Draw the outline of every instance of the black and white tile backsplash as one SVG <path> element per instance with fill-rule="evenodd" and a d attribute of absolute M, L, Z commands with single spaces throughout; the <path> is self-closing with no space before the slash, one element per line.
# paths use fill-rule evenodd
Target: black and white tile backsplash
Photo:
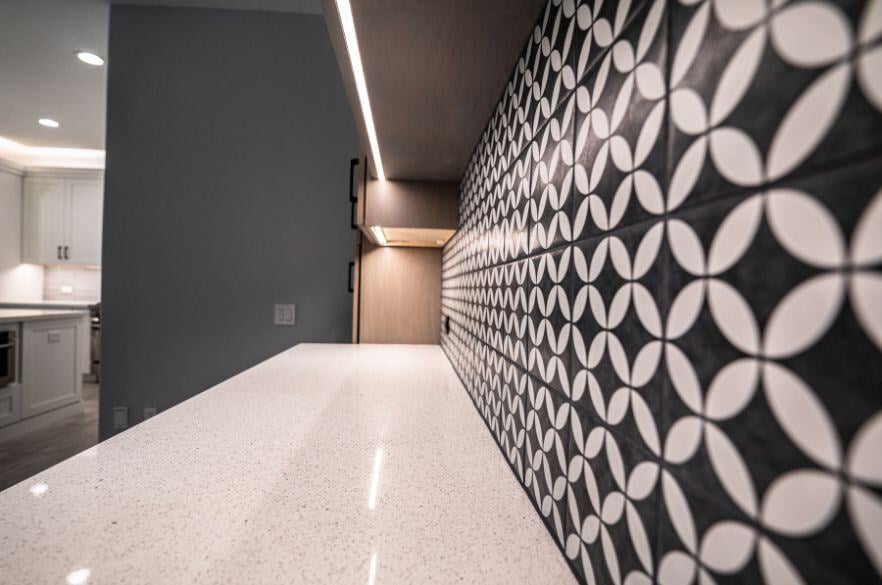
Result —
<path fill-rule="evenodd" d="M 461 228 L 443 252 L 443 310 L 451 325 L 441 342 L 494 437 L 578 576 L 587 583 L 878 583 L 882 574 L 882 0 L 551 0 L 530 37 L 461 182 Z"/>

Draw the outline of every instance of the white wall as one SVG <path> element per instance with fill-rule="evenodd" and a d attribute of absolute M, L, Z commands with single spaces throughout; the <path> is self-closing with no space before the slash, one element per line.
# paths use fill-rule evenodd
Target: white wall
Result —
<path fill-rule="evenodd" d="M 28 301 L 43 300 L 43 288 L 44 270 L 42 266 L 26 264 L 21 264 L 21 226 L 22 204 L 22 176 L 0 165 L 0 301 Z"/>

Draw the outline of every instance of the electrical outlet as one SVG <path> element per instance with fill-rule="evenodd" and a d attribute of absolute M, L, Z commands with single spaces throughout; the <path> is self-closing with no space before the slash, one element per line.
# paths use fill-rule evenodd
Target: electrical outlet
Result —
<path fill-rule="evenodd" d="M 144 407 L 143 412 L 143 419 L 146 420 L 158 414 L 158 408 L 154 406 Z"/>
<path fill-rule="evenodd" d="M 274 314 L 274 325 L 283 326 L 295 326 L 296 308 L 294 304 L 276 304 Z"/>
<path fill-rule="evenodd" d="M 113 429 L 126 429 L 128 425 L 128 411 L 127 407 L 121 406 L 113 406 Z"/>
<path fill-rule="evenodd" d="M 69 285 L 61 285 L 60 290 L 61 294 L 68 295 L 73 294 L 74 290 L 73 286 Z"/>

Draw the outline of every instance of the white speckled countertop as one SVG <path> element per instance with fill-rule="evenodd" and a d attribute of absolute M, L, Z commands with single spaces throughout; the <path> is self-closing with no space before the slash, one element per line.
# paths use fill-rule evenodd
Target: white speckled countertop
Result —
<path fill-rule="evenodd" d="M 495 583 L 564 584 L 576 581 L 509 468 L 439 346 L 305 345 L 290 349 L 101 444 L 0 493 L 0 582 L 19 585 L 73 582 L 95 584 L 348 584 Z"/>
<path fill-rule="evenodd" d="M 88 310 L 91 306 L 101 302 L 97 300 L 93 301 L 72 301 L 50 300 L 48 301 L 0 301 L 0 308 L 4 309 L 9 308 L 44 309 L 59 309 Z"/>
<path fill-rule="evenodd" d="M 9 323 L 62 318 L 76 318 L 89 315 L 88 311 L 76 310 L 52 310 L 30 309 L 4 309 L 0 308 L 0 323 Z"/>

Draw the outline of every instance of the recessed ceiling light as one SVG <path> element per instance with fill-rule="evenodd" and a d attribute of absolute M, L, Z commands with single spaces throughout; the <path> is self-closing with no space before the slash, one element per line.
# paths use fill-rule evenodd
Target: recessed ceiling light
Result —
<path fill-rule="evenodd" d="M 378 141 L 367 90 L 366 82 L 352 14 L 349 0 L 336 0 L 337 7 L 356 86 L 357 92 L 362 110 L 371 150 L 379 180 L 385 180 L 385 175 L 380 155 Z"/>
<path fill-rule="evenodd" d="M 56 120 L 49 118 L 41 118 L 37 121 L 40 125 L 51 128 L 57 128 L 61 125 Z"/>
<path fill-rule="evenodd" d="M 101 66 L 105 63 L 104 59 L 97 55 L 88 51 L 78 51 L 76 55 L 80 61 L 89 65 L 96 66 Z"/>

